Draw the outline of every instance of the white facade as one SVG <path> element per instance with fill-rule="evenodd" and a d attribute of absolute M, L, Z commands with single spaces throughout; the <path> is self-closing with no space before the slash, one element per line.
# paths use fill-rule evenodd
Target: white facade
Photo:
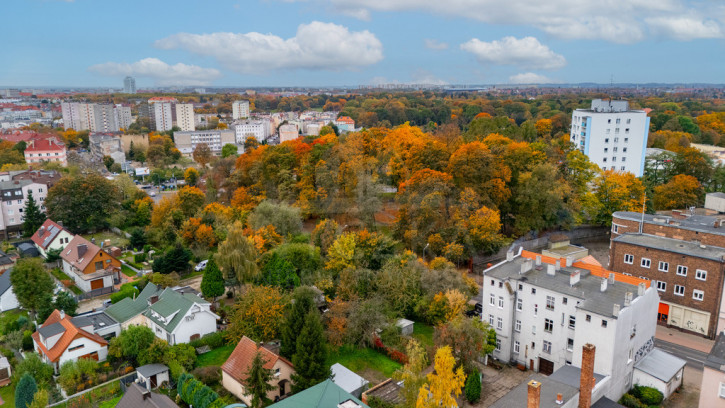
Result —
<path fill-rule="evenodd" d="M 158 131 L 166 131 L 171 130 L 173 126 L 172 109 L 172 104 L 168 102 L 157 102 L 153 104 L 156 129 Z"/>
<path fill-rule="evenodd" d="M 177 126 L 183 131 L 195 131 L 195 121 L 194 108 L 193 104 L 176 104 L 176 116 Z"/>
<path fill-rule="evenodd" d="M 146 324 L 154 333 L 159 338 L 165 340 L 171 345 L 191 342 L 191 336 L 197 335 L 201 337 L 207 334 L 214 333 L 217 331 L 216 321 L 219 317 L 210 311 L 209 304 L 202 305 L 198 304 L 194 304 L 187 312 L 172 332 L 169 333 L 165 328 L 157 324 L 146 316 Z"/>
<path fill-rule="evenodd" d="M 245 119 L 250 116 L 250 105 L 249 101 L 243 100 L 234 101 L 232 105 L 233 112 L 232 113 L 233 120 Z"/>
<path fill-rule="evenodd" d="M 639 177 L 643 175 L 650 120 L 645 112 L 641 110 L 630 110 L 627 101 L 611 101 L 596 99 L 592 101 L 591 109 L 577 109 L 572 114 L 572 119 L 570 139 L 589 159 L 603 170 L 612 170 L 630 172 Z"/>
<path fill-rule="evenodd" d="M 108 353 L 107 346 L 98 343 L 86 337 L 80 336 L 75 339 L 67 346 L 65 351 L 61 355 L 56 363 L 51 362 L 48 357 L 41 353 L 37 343 L 34 343 L 35 351 L 39 353 L 42 359 L 45 363 L 53 365 L 56 371 L 56 373 L 65 361 L 74 361 L 83 356 L 96 352 L 98 355 L 98 361 L 105 361 Z M 50 338 L 46 340 L 49 342 L 53 340 L 57 341 L 57 339 Z M 55 342 L 47 344 L 51 344 L 49 348 L 53 346 L 51 345 Z M 55 336 L 56 337 L 60 338 L 60 335 Z"/>
<path fill-rule="evenodd" d="M 234 128 L 236 135 L 237 144 L 243 145 L 245 140 L 249 137 L 254 137 L 260 142 L 264 141 L 268 135 L 269 123 L 268 121 L 243 121 L 234 125 Z"/>
<path fill-rule="evenodd" d="M 63 260 L 63 272 L 74 280 L 75 285 L 85 293 L 92 291 L 91 282 L 102 278 L 102 288 L 110 287 L 114 285 L 113 274 L 108 274 L 104 276 L 86 280 L 82 277 L 88 277 L 88 275 L 85 275 L 80 271 L 72 265 L 65 260 Z"/>
<path fill-rule="evenodd" d="M 117 132 L 121 127 L 126 128 L 131 124 L 131 112 L 130 107 L 122 107 L 118 105 L 71 102 L 62 102 L 61 107 L 63 119 L 63 124 L 65 129 L 73 129 L 77 131 L 88 130 L 96 132 Z"/>
<path fill-rule="evenodd" d="M 91 107 L 93 114 L 93 119 L 91 122 L 90 130 L 94 132 L 116 132 L 119 130 L 117 125 L 115 107 L 114 105 L 106 104 L 92 104 Z"/>
<path fill-rule="evenodd" d="M 30 182 L 27 180 L 20 180 L 17 189 L 7 189 L 3 188 L 3 196 L 0 207 L 1 220 L 0 221 L 0 230 L 5 230 L 12 227 L 18 227 L 22 225 L 24 221 L 24 212 L 26 204 L 26 199 L 31 190 L 36 203 L 41 210 L 45 211 L 44 202 L 47 196 L 48 188 L 45 184 Z M 1 186 L 10 182 L 3 182 Z"/>
<path fill-rule="evenodd" d="M 199 130 L 201 131 L 179 132 L 174 132 L 174 141 L 176 146 L 183 155 L 190 156 L 199 144 L 207 144 L 214 155 L 221 155 L 222 147 L 226 144 L 235 144 L 236 140 L 234 130 Z"/>
<path fill-rule="evenodd" d="M 118 130 L 123 129 L 128 129 L 133 121 L 132 117 L 131 108 L 119 104 L 114 107 L 114 116 L 116 124 L 115 126 Z"/>
<path fill-rule="evenodd" d="M 16 309 L 20 306 L 16 296 L 13 291 L 12 287 L 11 285 L 4 293 L 0 294 L 0 312 L 4 312 L 10 310 Z"/>

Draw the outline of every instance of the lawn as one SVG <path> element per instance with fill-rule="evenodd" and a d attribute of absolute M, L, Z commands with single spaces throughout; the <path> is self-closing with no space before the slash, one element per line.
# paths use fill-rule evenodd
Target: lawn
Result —
<path fill-rule="evenodd" d="M 391 377 L 394 371 L 400 368 L 401 364 L 397 363 L 386 356 L 370 348 L 358 348 L 347 345 L 339 348 L 335 351 L 331 351 L 328 356 L 327 364 L 331 366 L 335 363 L 338 363 L 357 373 L 369 370 L 381 372 L 386 377 Z"/>
<path fill-rule="evenodd" d="M 71 280 L 71 278 L 60 269 L 58 268 L 55 268 L 51 269 L 51 274 L 59 280 L 63 281 L 64 280 Z"/>
<path fill-rule="evenodd" d="M 414 329 L 412 337 L 416 339 L 424 347 L 433 346 L 434 327 L 420 322 L 414 322 Z"/>
<path fill-rule="evenodd" d="M 116 407 L 116 406 L 122 397 L 122 395 L 114 398 L 110 400 L 103 402 L 99 405 L 99 408 L 112 408 Z"/>
<path fill-rule="evenodd" d="M 89 241 L 93 238 L 95 238 L 95 244 L 99 246 L 107 239 L 111 241 L 111 246 L 123 247 L 127 246 L 129 242 L 128 239 L 123 238 L 109 231 L 103 231 L 92 234 L 87 234 L 82 236 Z"/>
<path fill-rule="evenodd" d="M 81 295 L 83 292 L 77 286 L 73 285 L 69 287 L 70 291 L 77 295 Z"/>
<path fill-rule="evenodd" d="M 122 264 L 121 268 L 121 272 L 125 275 L 129 277 L 133 277 L 137 276 L 137 273 L 127 266 L 128 265 Z"/>
<path fill-rule="evenodd" d="M 220 366 L 227 360 L 229 356 L 235 348 L 236 344 L 230 344 L 212 350 L 206 353 L 199 355 L 197 359 L 196 365 L 197 367 L 214 366 Z"/>
<path fill-rule="evenodd" d="M 0 396 L 4 402 L 3 407 L 14 408 L 15 406 L 15 390 L 13 385 L 7 385 L 7 386 L 0 388 Z"/>

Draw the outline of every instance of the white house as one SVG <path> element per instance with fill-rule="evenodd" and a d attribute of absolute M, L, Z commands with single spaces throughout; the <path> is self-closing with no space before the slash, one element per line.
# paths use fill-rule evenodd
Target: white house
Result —
<path fill-rule="evenodd" d="M 635 364 L 634 376 L 633 380 L 634 384 L 656 388 L 663 393 L 664 397 L 667 398 L 682 385 L 684 370 L 686 361 L 658 349 L 654 349 L 646 356 Z"/>
<path fill-rule="evenodd" d="M 6 311 L 15 309 L 19 307 L 19 303 L 15 294 L 14 294 L 12 286 L 10 280 L 12 269 L 9 269 L 0 275 L 0 312 L 4 312 Z"/>
<path fill-rule="evenodd" d="M 47 258 L 47 250 L 61 250 L 73 239 L 74 235 L 65 229 L 59 224 L 48 218 L 39 229 L 32 235 L 31 239 L 42 256 Z"/>
<path fill-rule="evenodd" d="M 158 295 L 153 295 L 148 299 L 149 306 L 143 314 L 146 320 L 146 325 L 152 329 L 157 337 L 167 341 L 171 345 L 193 341 L 207 334 L 217 332 L 216 320 L 220 318 L 210 310 L 210 303 L 192 293 L 180 293 L 170 288 L 166 288 Z"/>

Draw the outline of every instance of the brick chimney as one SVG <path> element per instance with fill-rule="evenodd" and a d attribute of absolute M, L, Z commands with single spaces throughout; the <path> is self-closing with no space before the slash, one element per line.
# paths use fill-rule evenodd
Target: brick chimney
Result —
<path fill-rule="evenodd" d="M 581 376 L 580 377 L 580 391 L 578 408 L 591 408 L 592 402 L 592 390 L 594 386 L 594 381 L 591 380 L 594 378 L 594 364 L 596 347 L 592 344 L 588 343 L 583 346 L 582 351 Z"/>
<path fill-rule="evenodd" d="M 531 380 L 528 384 L 528 391 L 527 408 L 539 408 L 540 403 L 541 383 L 534 380 Z"/>

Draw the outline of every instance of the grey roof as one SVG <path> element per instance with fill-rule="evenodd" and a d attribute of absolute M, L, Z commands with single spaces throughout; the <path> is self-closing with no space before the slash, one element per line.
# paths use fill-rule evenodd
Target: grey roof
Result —
<path fill-rule="evenodd" d="M 123 396 L 116 406 L 116 408 L 179 408 L 168 396 L 148 391 L 146 389 L 135 383 L 131 383 Z M 144 398 L 144 394 L 148 395 Z"/>
<path fill-rule="evenodd" d="M 725 248 L 707 245 L 698 244 L 698 243 L 646 234 L 633 234 L 627 233 L 613 239 L 614 242 L 619 242 L 648 248 L 652 248 L 685 255 L 722 262 L 725 258 Z"/>
<path fill-rule="evenodd" d="M 577 367 L 570 365 L 563 365 L 548 377 L 551 379 L 570 386 L 574 387 L 578 389 L 580 387 L 581 369 Z M 594 377 L 597 383 L 606 377 L 605 376 L 594 372 Z"/>
<path fill-rule="evenodd" d="M 148 378 L 154 375 L 168 371 L 170 369 L 166 365 L 162 364 L 149 364 L 138 367 L 136 370 L 139 374 L 145 378 Z"/>
<path fill-rule="evenodd" d="M 13 189 L 17 189 L 33 183 L 33 181 L 28 179 L 24 179 L 20 180 L 14 180 L 4 181 L 0 182 L 0 190 Z"/>
<path fill-rule="evenodd" d="M 6 271 L 0 275 L 0 295 L 4 294 L 7 290 L 11 288 L 10 276 L 12 269 L 13 268 L 11 268 Z"/>
<path fill-rule="evenodd" d="M 592 408 L 627 408 L 618 403 L 609 399 L 606 397 L 601 397 L 597 402 L 592 405 Z"/>
<path fill-rule="evenodd" d="M 17 246 L 18 249 L 23 253 L 32 256 L 38 256 L 41 254 L 40 253 L 36 247 L 31 243 L 22 243 Z"/>
<path fill-rule="evenodd" d="M 0 251 L 0 265 L 6 265 L 13 264 L 14 262 L 12 258 L 2 251 Z"/>
<path fill-rule="evenodd" d="M 333 375 L 332 378 L 333 382 L 345 391 L 355 395 L 357 391 L 366 386 L 370 382 L 339 363 L 336 363 L 330 367 Z"/>
<path fill-rule="evenodd" d="M 654 348 L 653 350 L 635 364 L 634 368 L 648 374 L 665 382 L 669 382 L 685 365 L 686 361 L 672 355 L 658 348 Z"/>
<path fill-rule="evenodd" d="M 662 154 L 666 154 L 671 156 L 675 156 L 675 153 L 670 151 L 658 148 L 646 148 L 646 157 L 654 156 L 657 155 Z"/>
<path fill-rule="evenodd" d="M 58 334 L 65 332 L 65 327 L 61 323 L 57 322 L 46 326 L 38 328 L 38 332 L 45 338 L 51 337 Z"/>
<path fill-rule="evenodd" d="M 562 393 L 564 404 L 580 393 L 578 387 L 574 387 L 554 380 L 541 374 L 534 374 L 495 402 L 490 408 L 500 408 L 525 407 L 528 399 L 528 382 L 534 380 L 541 383 L 540 398 L 540 407 L 553 407 L 560 406 L 556 404 L 557 393 Z"/>
<path fill-rule="evenodd" d="M 600 291 L 602 278 L 591 275 L 590 271 L 572 266 L 562 268 L 553 275 L 547 275 L 547 264 L 542 263 L 542 267 L 537 268 L 532 261 L 530 269 L 521 275 L 521 265 L 530 260 L 521 256 L 517 256 L 511 261 L 503 262 L 485 271 L 485 275 L 504 280 L 508 279 L 525 282 L 528 284 L 550 290 L 580 300 L 577 308 L 610 318 L 616 318 L 613 314 L 613 304 L 623 305 L 627 291 L 632 293 L 632 301 L 638 297 L 638 287 L 630 284 L 617 281 L 608 284 L 606 291 Z M 574 285 L 570 285 L 570 274 L 574 272 L 580 272 L 580 281 Z"/>
<path fill-rule="evenodd" d="M 119 323 L 110 316 L 104 312 L 97 312 L 78 316 L 72 318 L 71 320 L 73 324 L 77 327 L 82 327 L 90 325 L 93 325 L 93 332 Z"/>
<path fill-rule="evenodd" d="M 725 334 L 722 332 L 718 334 L 718 335 L 713 346 L 704 363 L 707 366 L 716 370 L 720 371 L 725 372 Z"/>
<path fill-rule="evenodd" d="M 691 216 L 686 218 L 675 218 L 669 215 L 657 214 L 644 214 L 644 222 L 649 224 L 662 225 L 669 225 L 688 230 L 711 233 L 712 234 L 725 235 L 725 228 L 716 228 L 712 226 L 719 219 L 716 217 L 700 215 Z M 642 213 L 618 211 L 613 213 L 613 217 L 616 217 L 638 222 L 642 221 Z"/>

